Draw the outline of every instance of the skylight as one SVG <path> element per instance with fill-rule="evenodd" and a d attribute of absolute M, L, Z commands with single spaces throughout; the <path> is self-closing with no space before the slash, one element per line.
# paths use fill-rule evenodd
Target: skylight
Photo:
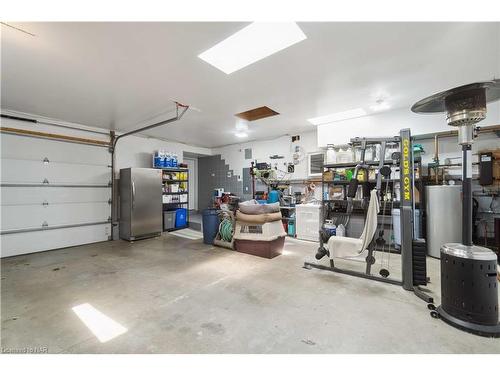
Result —
<path fill-rule="evenodd" d="M 367 115 L 367 112 L 361 108 L 346 111 L 334 113 L 323 116 L 313 118 L 306 120 L 314 125 L 319 125 L 331 123 L 339 121 L 351 119 L 361 117 Z"/>
<path fill-rule="evenodd" d="M 269 23 L 254 22 L 197 56 L 227 74 L 230 74 L 251 64 L 286 48 L 307 38 L 295 22 Z"/>

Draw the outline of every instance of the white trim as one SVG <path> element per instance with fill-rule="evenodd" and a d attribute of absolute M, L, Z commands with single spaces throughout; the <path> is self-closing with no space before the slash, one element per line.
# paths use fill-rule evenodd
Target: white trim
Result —
<path fill-rule="evenodd" d="M 190 186 L 188 186 L 188 190 L 192 190 L 192 196 L 191 194 L 192 200 L 190 197 L 189 200 L 190 202 L 188 206 L 190 210 L 198 210 L 198 158 L 183 157 L 183 162 L 192 161 L 193 163 L 193 170 L 189 171 Z"/>

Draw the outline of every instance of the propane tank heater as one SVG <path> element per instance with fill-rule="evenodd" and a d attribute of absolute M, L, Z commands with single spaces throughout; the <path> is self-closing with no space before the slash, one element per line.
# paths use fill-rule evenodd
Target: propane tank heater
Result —
<path fill-rule="evenodd" d="M 472 172 L 471 146 L 474 138 L 475 124 L 486 118 L 487 108 L 486 104 L 500 99 L 500 79 L 470 84 L 458 87 L 433 95 L 414 104 L 411 109 L 414 113 L 431 113 L 446 112 L 447 124 L 458 128 L 458 141 L 462 148 L 462 243 L 446 243 L 441 246 L 441 305 L 437 309 L 438 316 L 447 323 L 460 329 L 483 336 L 500 337 L 499 309 L 498 304 L 497 255 L 488 248 L 476 246 L 472 243 L 472 190 L 471 186 Z"/>

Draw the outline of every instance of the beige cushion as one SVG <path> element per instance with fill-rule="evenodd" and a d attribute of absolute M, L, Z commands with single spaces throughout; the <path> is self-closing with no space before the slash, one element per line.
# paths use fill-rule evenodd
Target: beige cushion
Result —
<path fill-rule="evenodd" d="M 281 212 L 268 213 L 258 214 L 248 214 L 242 213 L 239 209 L 236 213 L 236 220 L 247 223 L 260 224 L 281 220 L 282 218 Z"/>

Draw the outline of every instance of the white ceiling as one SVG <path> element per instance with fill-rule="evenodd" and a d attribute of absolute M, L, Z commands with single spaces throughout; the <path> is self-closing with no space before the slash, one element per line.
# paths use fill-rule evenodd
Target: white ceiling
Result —
<path fill-rule="evenodd" d="M 109 129 L 124 130 L 135 128 L 142 121 L 171 107 L 172 99 L 197 107 L 201 112 L 189 111 L 181 121 L 151 131 L 146 134 L 202 146 L 211 147 L 240 142 L 234 135 L 236 121 L 234 114 L 265 104 L 282 115 L 250 123 L 248 141 L 315 129 L 306 119 L 360 107 L 368 110 L 379 96 L 384 96 L 393 108 L 408 108 L 416 101 L 435 92 L 458 85 L 500 76 L 500 23 L 298 23 L 308 39 L 227 76 L 196 56 L 243 27 L 248 23 L 12 23 L 33 33 L 35 38 L 2 25 L 2 108 L 30 113 Z"/>

